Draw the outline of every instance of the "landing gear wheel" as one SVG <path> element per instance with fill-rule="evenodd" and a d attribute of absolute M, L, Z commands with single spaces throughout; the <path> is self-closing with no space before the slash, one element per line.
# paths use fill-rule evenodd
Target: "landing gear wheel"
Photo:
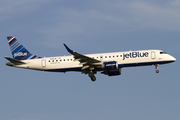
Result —
<path fill-rule="evenodd" d="M 91 77 L 91 79 L 93 82 L 96 81 L 96 77 L 94 76 L 95 77 Z"/>
<path fill-rule="evenodd" d="M 159 73 L 159 70 L 157 70 L 159 66 L 159 64 L 157 64 L 155 65 L 156 73 Z"/>
<path fill-rule="evenodd" d="M 156 70 L 156 73 L 159 73 L 159 70 Z"/>
<path fill-rule="evenodd" d="M 92 72 L 91 72 L 88 74 L 91 79 L 93 82 L 96 81 L 96 78 Z"/>

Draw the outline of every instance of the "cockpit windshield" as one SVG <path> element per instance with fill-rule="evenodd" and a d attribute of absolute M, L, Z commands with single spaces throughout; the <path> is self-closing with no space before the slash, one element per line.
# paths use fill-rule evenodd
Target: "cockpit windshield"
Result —
<path fill-rule="evenodd" d="M 162 52 L 159 53 L 161 54 L 167 54 L 167 53 L 162 51 Z"/>

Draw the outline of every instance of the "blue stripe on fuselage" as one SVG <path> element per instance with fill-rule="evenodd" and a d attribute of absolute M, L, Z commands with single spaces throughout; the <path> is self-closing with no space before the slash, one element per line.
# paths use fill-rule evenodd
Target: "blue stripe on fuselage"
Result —
<path fill-rule="evenodd" d="M 157 61 L 155 62 L 151 62 L 137 63 L 132 63 L 124 64 L 120 64 L 117 66 L 121 65 L 119 66 L 128 67 L 135 67 L 138 66 L 136 67 L 141 66 L 145 66 L 152 65 L 161 64 L 165 64 L 170 63 L 175 61 Z"/>
<path fill-rule="evenodd" d="M 165 64 L 175 62 L 173 61 L 158 61 L 154 62 L 151 62 L 137 63 L 119 64 L 118 65 L 119 68 L 128 67 L 132 67 L 145 66 L 152 65 L 161 64 Z M 77 71 L 81 72 L 82 70 L 81 71 L 82 67 L 76 67 L 74 68 L 69 68 L 55 69 L 44 70 L 44 71 L 55 72 L 64 72 L 73 71 Z M 96 71 L 103 71 L 103 69 L 93 69 Z"/>

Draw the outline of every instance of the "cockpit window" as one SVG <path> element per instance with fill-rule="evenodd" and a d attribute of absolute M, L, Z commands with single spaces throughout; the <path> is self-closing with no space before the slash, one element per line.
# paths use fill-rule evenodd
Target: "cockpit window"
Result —
<path fill-rule="evenodd" d="M 160 54 L 168 54 L 165 52 L 160 52 Z"/>

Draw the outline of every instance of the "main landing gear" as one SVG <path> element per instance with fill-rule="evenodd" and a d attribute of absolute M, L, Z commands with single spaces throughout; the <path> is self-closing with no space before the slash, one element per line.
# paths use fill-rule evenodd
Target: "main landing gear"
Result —
<path fill-rule="evenodd" d="M 159 73 L 158 66 L 159 68 L 159 64 L 157 64 L 155 65 L 156 73 Z"/>
<path fill-rule="evenodd" d="M 92 81 L 96 81 L 96 77 L 95 77 L 93 72 L 91 70 L 88 74 Z"/>

